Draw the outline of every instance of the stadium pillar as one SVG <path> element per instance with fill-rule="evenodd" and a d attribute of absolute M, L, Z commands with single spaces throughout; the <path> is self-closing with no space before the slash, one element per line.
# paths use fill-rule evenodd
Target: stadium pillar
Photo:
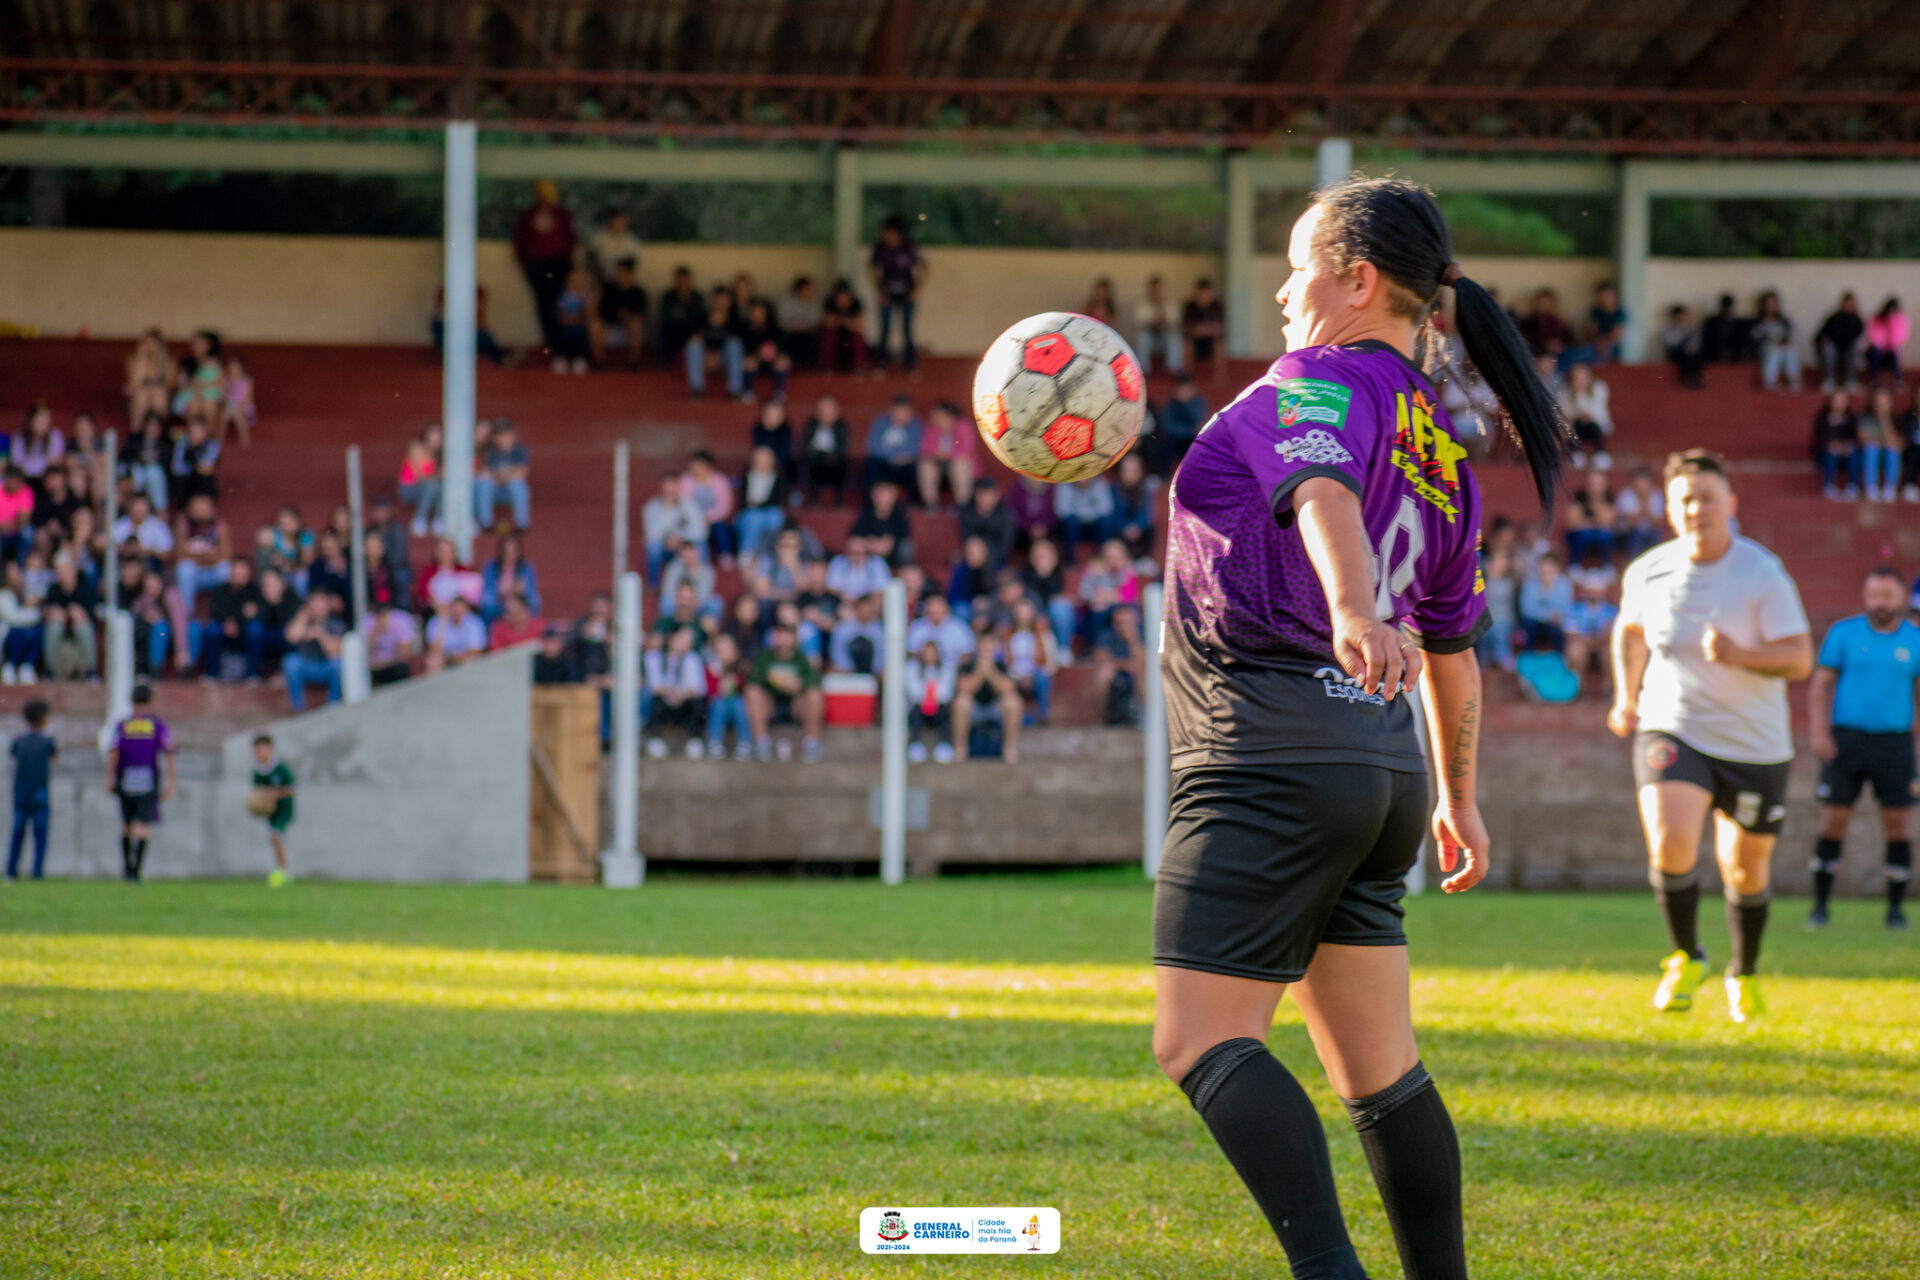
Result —
<path fill-rule="evenodd" d="M 1647 357 L 1647 342 L 1650 329 L 1648 282 L 1648 260 L 1650 253 L 1650 215 L 1651 195 L 1647 171 L 1640 161 L 1622 160 L 1618 170 L 1616 225 L 1616 263 L 1619 304 L 1626 314 L 1621 343 L 1621 362 L 1631 364 L 1643 363 Z"/>
<path fill-rule="evenodd" d="M 883 769 L 881 807 L 882 844 L 880 865 L 882 882 L 891 885 L 903 883 L 906 871 L 905 846 L 907 787 L 908 711 L 904 669 L 908 615 L 905 582 L 896 577 L 888 581 L 883 600 L 884 681 L 882 687 Z"/>
<path fill-rule="evenodd" d="M 1255 247 L 1255 205 L 1250 156 L 1237 152 L 1228 156 L 1225 167 L 1226 239 L 1222 297 L 1226 316 L 1226 343 L 1228 354 L 1236 359 L 1253 356 L 1253 320 L 1255 312 L 1255 283 L 1253 279 L 1253 263 Z"/>
<path fill-rule="evenodd" d="M 346 459 L 352 544 L 349 549 L 351 608 L 354 623 L 341 652 L 343 701 L 355 704 L 370 696 L 371 686 L 367 641 L 370 619 L 365 556 L 364 503 L 360 450 L 358 444 L 347 447 Z"/>
<path fill-rule="evenodd" d="M 1143 593 L 1144 614 L 1142 635 L 1149 645 L 1145 667 L 1143 718 L 1144 762 L 1143 795 L 1143 872 L 1148 879 L 1156 878 L 1167 825 L 1169 786 L 1169 746 L 1163 686 L 1158 656 L 1162 648 L 1164 589 L 1160 583 L 1151 583 Z"/>
<path fill-rule="evenodd" d="M 611 888 L 636 888 L 644 881 L 645 863 L 637 848 L 640 667 L 642 588 L 640 574 L 626 571 L 617 580 L 611 715 L 613 748 L 609 782 L 613 832 L 610 846 L 601 856 L 603 886 Z"/>
<path fill-rule="evenodd" d="M 474 533 L 474 514 L 472 496 L 475 387 L 477 193 L 476 188 L 476 124 L 471 121 L 452 120 L 446 127 L 444 190 L 444 261 L 443 414 L 444 450 L 442 512 L 447 536 L 455 543 L 461 562 L 470 560 Z"/>
<path fill-rule="evenodd" d="M 613 581 L 616 587 L 629 568 L 629 555 L 630 448 L 627 440 L 616 442 L 614 464 L 613 526 Z"/>
<path fill-rule="evenodd" d="M 860 296 L 867 296 L 866 273 L 863 268 L 863 177 L 860 151 L 844 146 L 836 150 L 834 157 L 833 188 L 834 218 L 834 270 L 836 276 L 848 280 Z"/>
<path fill-rule="evenodd" d="M 1316 148 L 1314 186 L 1316 190 L 1328 187 L 1345 179 L 1352 171 L 1354 166 L 1352 142 L 1347 138 L 1329 137 L 1321 139 Z"/>

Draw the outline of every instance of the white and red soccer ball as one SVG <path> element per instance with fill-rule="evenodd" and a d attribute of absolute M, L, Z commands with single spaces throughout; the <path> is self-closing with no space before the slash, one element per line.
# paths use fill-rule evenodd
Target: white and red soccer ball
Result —
<path fill-rule="evenodd" d="M 1031 316 L 1012 325 L 990 345 L 979 364 L 973 386 L 973 409 L 980 433 L 993 454 L 1014 470 L 1053 482 L 1071 482 L 1099 474 L 1118 460 L 1136 440 L 1144 418 L 1145 390 L 1142 368 L 1127 342 L 1109 326 L 1084 315 L 1056 312 Z"/>

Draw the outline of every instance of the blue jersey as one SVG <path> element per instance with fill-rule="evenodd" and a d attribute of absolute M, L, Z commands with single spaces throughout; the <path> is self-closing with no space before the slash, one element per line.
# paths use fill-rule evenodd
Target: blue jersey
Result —
<path fill-rule="evenodd" d="M 1913 729 L 1916 681 L 1920 681 L 1920 627 L 1902 620 L 1892 632 L 1875 631 L 1864 614 L 1836 622 L 1825 637 L 1817 663 L 1838 673 L 1831 718 L 1834 726 L 1875 733 L 1908 733 Z"/>

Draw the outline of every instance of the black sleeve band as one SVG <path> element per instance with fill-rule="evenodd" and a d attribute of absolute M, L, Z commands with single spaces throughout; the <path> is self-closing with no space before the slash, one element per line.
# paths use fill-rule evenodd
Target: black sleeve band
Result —
<path fill-rule="evenodd" d="M 1270 505 L 1276 523 L 1282 528 L 1290 528 L 1297 517 L 1291 503 L 1292 491 L 1311 478 L 1324 477 L 1334 479 L 1353 492 L 1356 498 L 1364 498 L 1360 481 L 1346 471 L 1327 465 L 1310 465 L 1293 472 L 1275 486 L 1270 499 Z"/>
<path fill-rule="evenodd" d="M 1459 653 L 1473 648 L 1492 626 L 1491 614 L 1483 608 L 1479 619 L 1470 631 L 1464 635 L 1451 637 L 1429 637 L 1409 625 L 1405 630 L 1422 651 L 1430 654 L 1445 655 Z"/>

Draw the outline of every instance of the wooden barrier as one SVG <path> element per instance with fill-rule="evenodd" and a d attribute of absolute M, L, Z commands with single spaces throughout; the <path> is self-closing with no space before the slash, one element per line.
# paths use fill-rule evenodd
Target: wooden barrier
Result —
<path fill-rule="evenodd" d="M 565 883 L 593 883 L 597 877 L 597 853 L 601 843 L 599 831 L 599 692 L 582 686 L 535 686 L 532 692 L 531 799 L 530 810 L 529 873 L 532 880 Z"/>

